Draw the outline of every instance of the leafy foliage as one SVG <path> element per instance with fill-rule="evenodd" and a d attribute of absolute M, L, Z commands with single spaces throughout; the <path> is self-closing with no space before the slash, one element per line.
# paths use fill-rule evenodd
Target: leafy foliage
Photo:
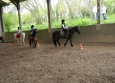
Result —
<path fill-rule="evenodd" d="M 14 30 L 14 28 L 18 27 L 17 24 L 18 26 L 18 21 L 17 17 L 18 19 L 17 15 L 11 12 L 10 12 L 6 14 L 4 14 L 4 20 L 6 32 L 9 32 Z"/>
<path fill-rule="evenodd" d="M 52 28 L 61 28 L 61 19 L 65 19 L 66 25 L 69 27 L 79 25 L 79 26 L 96 25 L 97 23 L 97 21 L 92 20 L 93 18 L 92 7 L 97 4 L 97 0 L 58 0 L 57 4 L 55 6 L 51 8 Z M 41 2 L 40 4 L 41 0 L 32 0 L 28 0 L 24 5 L 24 7 L 31 12 L 29 13 L 23 14 L 21 18 L 22 18 L 22 30 L 25 31 L 30 30 L 30 27 L 33 23 L 35 27 L 35 28 L 39 29 L 37 30 L 48 29 L 48 20 L 47 9 L 46 0 L 42 0 L 44 2 L 44 6 L 42 6 Z M 11 12 L 4 14 L 4 18 L 6 30 L 7 32 L 16 31 L 19 24 L 18 23 L 18 15 L 12 12 Z M 102 17 L 102 24 L 104 24 L 115 23 L 114 16 L 115 18 L 115 8 L 114 3 L 115 5 L 115 0 L 103 0 L 103 4 L 107 7 L 107 18 L 106 22 Z"/>
<path fill-rule="evenodd" d="M 89 18 L 78 18 L 80 19 L 76 18 L 72 20 L 66 20 L 65 22 L 68 27 L 77 26 L 75 25 L 82 26 L 95 25 L 97 24 L 97 21 L 91 21 L 91 19 Z M 107 20 L 103 20 L 103 17 L 102 20 L 102 24 L 106 24 L 115 23 L 115 19 L 112 17 L 115 17 L 115 14 L 111 15 L 109 15 L 107 16 Z M 43 24 L 36 25 L 35 23 L 35 28 L 39 30 L 48 29 L 48 23 L 45 23 Z M 57 28 L 61 28 L 61 20 L 57 20 L 53 22 L 52 23 L 52 29 Z M 23 30 L 30 30 L 30 26 L 32 25 L 27 26 L 29 25 L 24 25 Z"/>

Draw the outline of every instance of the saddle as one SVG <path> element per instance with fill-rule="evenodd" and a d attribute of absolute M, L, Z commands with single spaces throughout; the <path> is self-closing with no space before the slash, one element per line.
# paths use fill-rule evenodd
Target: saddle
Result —
<path fill-rule="evenodd" d="M 19 36 L 17 33 L 16 38 L 20 38 L 20 34 Z"/>
<path fill-rule="evenodd" d="M 68 34 L 66 31 L 65 33 L 63 29 L 61 29 L 60 32 L 60 37 L 64 37 L 65 38 L 69 36 L 67 36 Z"/>
<path fill-rule="evenodd" d="M 63 29 L 60 30 L 60 35 L 64 36 L 64 35 L 65 31 L 64 33 Z"/>

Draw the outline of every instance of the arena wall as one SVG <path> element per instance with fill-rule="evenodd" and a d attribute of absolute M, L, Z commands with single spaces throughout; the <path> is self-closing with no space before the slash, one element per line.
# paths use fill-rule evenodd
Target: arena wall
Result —
<path fill-rule="evenodd" d="M 73 39 L 73 43 L 79 42 L 86 43 L 114 43 L 115 41 L 115 24 L 103 24 L 105 25 L 100 25 L 100 30 L 99 28 L 97 29 L 96 30 L 96 25 L 88 26 L 80 26 L 80 29 L 81 33 L 79 34 L 75 33 L 73 36 L 72 41 Z M 51 32 L 48 32 L 48 30 L 39 30 L 39 37 L 38 42 L 41 43 L 52 43 L 52 33 L 57 30 L 61 30 L 59 29 L 51 29 Z M 13 33 L 16 33 L 14 32 L 9 32 L 11 33 L 5 32 L 3 38 L 4 36 L 4 41 L 7 42 L 13 42 Z M 26 43 L 28 43 L 28 34 L 31 32 L 29 31 L 25 31 L 26 35 Z M 65 40 L 66 39 L 61 39 L 60 42 L 64 42 Z"/>

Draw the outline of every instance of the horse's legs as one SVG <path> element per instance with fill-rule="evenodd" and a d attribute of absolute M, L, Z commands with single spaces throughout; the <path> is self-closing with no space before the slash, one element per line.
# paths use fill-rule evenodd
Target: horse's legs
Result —
<path fill-rule="evenodd" d="M 31 40 L 29 40 L 29 44 L 31 48 Z"/>
<path fill-rule="evenodd" d="M 35 41 L 31 41 L 30 39 L 30 48 L 31 46 L 35 48 L 36 48 L 36 44 L 37 45 Z"/>
<path fill-rule="evenodd" d="M 34 41 L 34 46 L 36 49 L 37 42 L 38 41 Z"/>
<path fill-rule="evenodd" d="M 25 43 L 24 39 L 23 34 L 20 34 L 19 43 L 21 45 L 25 45 Z"/>
<path fill-rule="evenodd" d="M 57 47 L 57 40 L 55 40 L 57 39 L 53 40 L 54 45 Z"/>
<path fill-rule="evenodd" d="M 57 42 L 56 40 L 55 45 L 57 48 Z"/>
<path fill-rule="evenodd" d="M 34 47 L 36 48 L 36 43 L 34 43 Z"/>
<path fill-rule="evenodd" d="M 58 38 L 57 41 L 57 42 L 60 47 L 59 39 L 61 38 Z"/>
<path fill-rule="evenodd" d="M 18 37 L 17 42 L 18 40 L 18 45 L 20 45 L 20 39 Z"/>
<path fill-rule="evenodd" d="M 72 41 L 71 37 L 70 39 L 71 47 L 73 47 Z"/>
<path fill-rule="evenodd" d="M 21 45 L 21 38 L 19 38 L 19 45 Z"/>
<path fill-rule="evenodd" d="M 20 42 L 21 45 L 25 45 L 24 38 L 22 38 L 21 37 Z"/>
<path fill-rule="evenodd" d="M 21 38 L 19 38 L 19 45 L 21 45 Z"/>
<path fill-rule="evenodd" d="M 57 39 L 54 39 L 53 42 L 56 47 L 57 47 Z"/>
<path fill-rule="evenodd" d="M 69 39 L 68 37 L 64 45 L 65 47 Z"/>
<path fill-rule="evenodd" d="M 22 42 L 23 40 L 23 45 L 25 45 L 25 42 L 23 37 Z"/>

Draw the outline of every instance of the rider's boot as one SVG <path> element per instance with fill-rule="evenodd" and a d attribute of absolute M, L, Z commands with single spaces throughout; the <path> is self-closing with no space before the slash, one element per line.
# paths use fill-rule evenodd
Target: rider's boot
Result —
<path fill-rule="evenodd" d="M 68 36 L 67 32 L 65 32 L 64 37 L 67 38 Z"/>

